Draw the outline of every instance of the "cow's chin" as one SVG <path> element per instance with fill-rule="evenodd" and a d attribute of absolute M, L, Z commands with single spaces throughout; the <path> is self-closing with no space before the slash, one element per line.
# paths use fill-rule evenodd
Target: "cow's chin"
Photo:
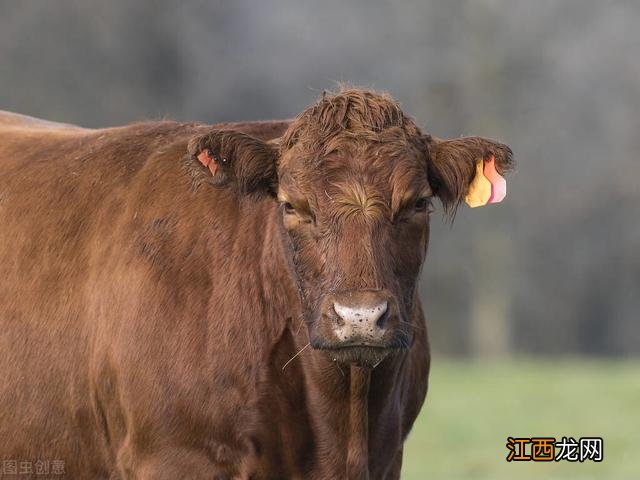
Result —
<path fill-rule="evenodd" d="M 342 348 L 326 349 L 325 351 L 333 361 L 346 365 L 355 365 L 370 368 L 374 368 L 380 364 L 386 357 L 394 351 L 394 349 L 368 346 L 347 346 Z"/>

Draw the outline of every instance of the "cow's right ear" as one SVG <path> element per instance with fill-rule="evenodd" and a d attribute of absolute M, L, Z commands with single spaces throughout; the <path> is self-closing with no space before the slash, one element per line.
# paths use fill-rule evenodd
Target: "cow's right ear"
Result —
<path fill-rule="evenodd" d="M 188 144 L 188 154 L 191 161 L 197 161 L 202 165 L 198 165 L 208 177 L 207 182 L 218 187 L 229 187 L 242 194 L 255 193 L 262 193 L 274 196 L 277 189 L 277 164 L 279 151 L 276 145 L 272 143 L 267 143 L 243 133 L 231 130 L 213 130 L 207 133 L 197 136 L 191 139 Z"/>

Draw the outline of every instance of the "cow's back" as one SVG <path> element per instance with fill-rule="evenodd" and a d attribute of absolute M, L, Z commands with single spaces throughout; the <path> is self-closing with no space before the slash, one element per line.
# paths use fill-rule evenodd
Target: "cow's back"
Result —
<path fill-rule="evenodd" d="M 45 129 L 49 130 L 54 129 L 58 130 L 63 129 L 85 130 L 80 127 L 71 124 L 56 122 L 11 112 L 0 110 L 0 129 L 14 128 L 37 129 Z"/>

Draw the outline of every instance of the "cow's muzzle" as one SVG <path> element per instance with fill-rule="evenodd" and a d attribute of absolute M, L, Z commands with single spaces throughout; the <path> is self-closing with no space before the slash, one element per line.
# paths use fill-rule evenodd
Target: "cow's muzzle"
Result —
<path fill-rule="evenodd" d="M 317 320 L 312 330 L 311 343 L 314 348 L 330 350 L 334 359 L 349 363 L 377 363 L 392 350 L 404 347 L 403 342 L 398 341 L 400 318 L 396 299 L 387 290 L 350 290 L 325 296 L 321 304 Z"/>

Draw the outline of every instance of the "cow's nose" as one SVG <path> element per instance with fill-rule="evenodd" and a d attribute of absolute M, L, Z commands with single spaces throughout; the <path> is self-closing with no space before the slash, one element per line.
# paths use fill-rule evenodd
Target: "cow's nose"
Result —
<path fill-rule="evenodd" d="M 386 327 L 389 305 L 387 298 L 379 292 L 373 291 L 357 291 L 336 295 L 333 300 L 333 310 L 335 314 L 334 332 L 341 342 L 359 344 L 375 344 L 381 340 L 387 330 Z"/>

